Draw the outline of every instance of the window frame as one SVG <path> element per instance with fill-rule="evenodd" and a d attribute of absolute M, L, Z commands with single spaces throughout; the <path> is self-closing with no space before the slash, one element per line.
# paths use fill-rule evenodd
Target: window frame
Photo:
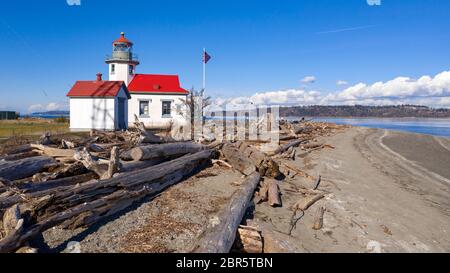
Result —
<path fill-rule="evenodd" d="M 129 65 L 129 69 L 128 67 L 129 71 L 129 75 L 134 75 L 134 66 L 133 65 Z"/>
<path fill-rule="evenodd" d="M 139 101 L 138 99 L 138 103 L 139 117 L 142 118 L 149 118 L 150 116 L 150 108 L 151 100 L 144 99 L 140 99 Z M 141 103 L 147 103 L 147 114 L 141 114 Z"/>
<path fill-rule="evenodd" d="M 161 100 L 161 106 L 162 114 L 162 118 L 172 118 L 172 103 L 175 101 L 171 100 Z M 169 109 L 168 107 L 169 113 L 170 114 L 164 114 L 164 104 L 167 103 L 169 104 Z"/>

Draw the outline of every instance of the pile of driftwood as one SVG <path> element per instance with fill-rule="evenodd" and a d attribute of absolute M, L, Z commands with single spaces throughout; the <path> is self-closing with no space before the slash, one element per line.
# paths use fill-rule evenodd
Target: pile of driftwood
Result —
<path fill-rule="evenodd" d="M 113 132 L 91 131 L 90 135 L 77 141 L 60 140 L 56 141 L 48 133 L 41 138 L 40 143 L 23 145 L 11 149 L 0 158 L 0 252 L 23 251 L 29 241 L 46 230 L 55 226 L 60 226 L 70 229 L 89 226 L 126 208 L 145 197 L 155 195 L 171 185 L 178 182 L 209 164 L 215 153 L 205 145 L 189 142 L 171 142 L 171 139 L 157 136 L 146 131 L 140 122 L 136 121 L 135 131 Z"/>
<path fill-rule="evenodd" d="M 70 229 L 89 226 L 125 209 L 145 197 L 152 196 L 198 171 L 212 163 L 228 166 L 240 172 L 246 177 L 230 201 L 229 207 L 221 217 L 221 224 L 208 232 L 199 244 L 197 252 L 229 252 L 235 240 L 237 231 L 257 237 L 254 232 L 244 227 L 239 228 L 246 210 L 257 191 L 255 202 L 268 201 L 271 206 L 282 206 L 278 179 L 283 176 L 275 159 L 279 157 L 296 158 L 292 154 L 296 146 L 302 146 L 307 151 L 327 146 L 314 141 L 316 137 L 333 130 L 332 125 L 306 122 L 296 123 L 281 122 L 280 128 L 282 132 L 279 145 L 272 151 L 264 153 L 257 143 L 244 141 L 212 143 L 176 142 L 169 137 L 162 137 L 146 131 L 143 124 L 136 118 L 133 130 L 117 132 L 91 131 L 89 135 L 74 140 L 55 138 L 48 134 L 44 135 L 38 143 L 22 145 L 8 149 L 7 153 L 0 156 L 0 252 L 34 252 L 27 244 L 47 229 L 57 226 Z M 259 248 L 259 244 L 252 241 L 252 244 Z"/>

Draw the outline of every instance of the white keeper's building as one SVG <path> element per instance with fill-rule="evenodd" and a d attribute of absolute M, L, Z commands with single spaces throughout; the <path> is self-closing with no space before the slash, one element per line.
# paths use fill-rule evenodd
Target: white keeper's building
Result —
<path fill-rule="evenodd" d="M 136 74 L 136 68 L 140 63 L 132 52 L 133 43 L 127 39 L 122 32 L 121 37 L 113 42 L 113 54 L 107 57 L 106 62 L 109 66 L 109 81 L 104 81 L 101 74 L 97 74 L 97 79 L 93 81 L 77 81 L 67 95 L 70 100 L 70 130 L 75 131 L 86 131 L 91 129 L 108 130 L 118 130 L 127 129 L 129 124 L 133 123 L 135 114 L 149 128 L 166 128 L 176 120 L 185 119 L 187 107 L 183 102 L 189 92 L 181 87 L 178 75 Z"/>

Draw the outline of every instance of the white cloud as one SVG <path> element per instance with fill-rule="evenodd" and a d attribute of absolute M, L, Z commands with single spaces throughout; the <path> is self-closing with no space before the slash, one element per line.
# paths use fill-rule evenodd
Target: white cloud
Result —
<path fill-rule="evenodd" d="M 63 103 L 51 102 L 47 104 L 34 104 L 29 106 L 28 108 L 28 112 L 32 113 L 32 112 L 51 111 L 67 110 L 68 108 L 68 107 L 67 103 Z"/>
<path fill-rule="evenodd" d="M 450 71 L 445 71 L 433 77 L 429 76 L 423 76 L 418 79 L 412 79 L 408 77 L 398 77 L 392 80 L 385 82 L 377 82 L 372 84 L 360 83 L 349 87 L 341 91 L 324 95 L 320 92 L 316 91 L 309 91 L 301 89 L 292 89 L 257 93 L 251 96 L 226 99 L 219 98 L 215 100 L 215 106 L 238 108 L 251 103 L 259 105 L 353 105 L 357 104 L 362 105 L 387 105 L 410 104 L 424 105 L 432 107 L 437 107 L 450 108 Z"/>
<path fill-rule="evenodd" d="M 338 80 L 336 83 L 336 85 L 340 86 L 344 85 L 348 85 L 348 82 L 343 80 Z"/>
<path fill-rule="evenodd" d="M 445 71 L 433 77 L 427 76 L 423 76 L 418 79 L 412 79 L 408 77 L 398 77 L 392 80 L 385 82 L 377 82 L 370 85 L 363 83 L 359 83 L 340 92 L 329 95 L 323 98 L 322 103 L 327 104 L 333 103 L 336 104 L 361 103 L 369 102 L 374 104 L 378 103 L 389 102 L 396 104 L 402 102 L 423 102 L 431 106 L 430 103 L 439 103 L 439 105 L 446 104 L 446 100 L 441 99 L 450 97 L 450 71 Z"/>
<path fill-rule="evenodd" d="M 307 84 L 314 83 L 316 81 L 316 77 L 314 76 L 308 76 L 304 77 L 301 81 L 303 83 Z"/>

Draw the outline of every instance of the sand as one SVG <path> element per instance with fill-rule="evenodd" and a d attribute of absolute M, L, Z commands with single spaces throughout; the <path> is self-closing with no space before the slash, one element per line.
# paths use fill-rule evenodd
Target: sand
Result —
<path fill-rule="evenodd" d="M 300 252 L 450 252 L 450 153 L 448 139 L 428 136 L 354 127 L 334 136 L 323 139 L 329 144 L 333 145 L 336 149 L 326 149 L 315 152 L 303 159 L 298 159 L 288 164 L 307 171 L 313 176 L 322 175 L 321 189 L 327 191 L 327 197 L 314 205 L 298 223 L 291 237 L 285 234 L 289 229 L 290 208 L 301 196 L 286 190 L 301 186 L 311 187 L 312 182 L 304 178 L 289 179 L 282 184 L 284 207 L 275 209 L 266 204 L 256 205 L 255 217 L 277 232 L 280 238 L 288 241 L 292 248 Z M 312 229 L 314 213 L 320 205 L 326 207 L 323 229 L 318 231 Z"/>
<path fill-rule="evenodd" d="M 450 252 L 450 139 L 381 130 L 353 127 L 333 136 L 322 138 L 336 149 L 326 148 L 298 157 L 295 161 L 279 160 L 281 165 L 287 164 L 306 172 L 313 177 L 323 176 L 319 189 L 327 193 L 325 198 L 313 205 L 298 222 L 292 234 L 288 235 L 292 213 L 291 206 L 302 197 L 294 191 L 300 187 L 312 188 L 315 181 L 302 176 L 288 177 L 280 183 L 283 205 L 279 208 L 272 208 L 266 202 L 249 208 L 249 218 L 269 230 L 272 237 L 283 242 L 285 251 L 296 252 Z M 85 230 L 68 231 L 55 228 L 44 233 L 44 242 L 49 245 L 48 252 L 72 251 L 66 248 L 70 241 L 79 242 L 77 246 L 81 252 L 188 252 L 194 249 L 198 240 L 216 218 L 220 210 L 224 209 L 243 178 L 238 172 L 218 166 L 206 169 L 197 175 L 170 188 L 153 199 L 146 200 L 100 224 Z M 320 205 L 326 208 L 323 228 L 317 231 L 312 229 L 314 214 Z M 297 148 L 298 154 L 302 154 L 301 148 Z"/>

